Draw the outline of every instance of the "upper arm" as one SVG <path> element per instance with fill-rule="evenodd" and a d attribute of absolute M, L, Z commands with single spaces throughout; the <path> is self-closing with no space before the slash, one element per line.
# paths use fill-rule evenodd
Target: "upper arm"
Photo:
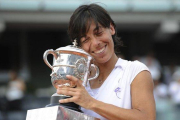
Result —
<path fill-rule="evenodd" d="M 136 76 L 131 84 L 131 88 L 132 104 L 132 108 L 135 109 L 139 110 L 140 111 L 145 115 L 146 115 L 148 119 L 146 120 L 155 120 L 155 112 L 156 114 L 155 106 L 155 102 L 153 94 L 153 81 L 151 77 L 151 74 L 147 71 L 145 70 L 141 72 Z"/>

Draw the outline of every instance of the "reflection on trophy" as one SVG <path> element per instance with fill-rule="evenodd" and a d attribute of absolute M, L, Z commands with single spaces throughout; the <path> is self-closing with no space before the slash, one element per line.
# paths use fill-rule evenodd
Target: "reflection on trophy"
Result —
<path fill-rule="evenodd" d="M 55 50 L 49 49 L 51 50 L 46 50 L 43 56 L 43 58 L 46 64 L 52 69 L 51 78 L 52 85 L 57 89 L 59 87 L 76 87 L 76 84 L 66 78 L 66 75 L 70 75 L 74 76 L 83 81 L 83 85 L 85 86 L 86 85 L 88 80 L 91 80 L 97 78 L 99 74 L 99 70 L 98 67 L 93 64 L 91 64 L 92 57 L 87 53 L 83 50 L 77 47 L 76 44 L 77 46 L 76 39 L 73 43 L 74 45 L 67 46 L 65 47 L 61 47 Z M 59 105 L 70 109 L 73 110 L 81 112 L 78 105 L 74 103 L 66 103 L 60 104 L 59 101 L 61 99 L 65 99 L 71 97 L 71 96 L 62 95 L 55 93 L 51 96 L 50 104 L 46 106 L 48 107 L 51 106 Z M 53 61 L 52 65 L 48 62 L 47 57 L 50 54 L 54 55 L 53 56 Z M 96 74 L 90 75 L 90 72 Z M 90 78 L 88 77 L 91 76 Z"/>

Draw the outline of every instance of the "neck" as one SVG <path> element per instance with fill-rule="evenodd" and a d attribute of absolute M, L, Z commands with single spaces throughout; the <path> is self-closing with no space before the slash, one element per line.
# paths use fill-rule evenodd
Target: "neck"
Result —
<path fill-rule="evenodd" d="M 103 75 L 104 74 L 108 74 L 106 73 L 113 71 L 111 70 L 115 68 L 114 67 L 118 59 L 118 58 L 114 52 L 114 56 L 113 54 L 112 57 L 109 59 L 111 60 L 109 60 L 105 63 L 98 63 L 97 66 L 98 66 L 100 70 L 100 74 Z M 108 69 L 107 70 L 107 68 L 108 68 Z"/>
<path fill-rule="evenodd" d="M 105 63 L 100 63 L 96 64 L 98 67 L 100 71 L 99 76 L 96 80 L 94 80 L 90 81 L 91 85 L 91 88 L 97 88 L 101 86 L 101 85 L 106 79 L 114 68 L 115 65 L 118 59 L 118 58 L 115 53 L 110 59 L 111 60 L 107 60 L 109 61 Z M 101 81 L 101 83 L 99 84 L 96 83 L 99 82 Z"/>

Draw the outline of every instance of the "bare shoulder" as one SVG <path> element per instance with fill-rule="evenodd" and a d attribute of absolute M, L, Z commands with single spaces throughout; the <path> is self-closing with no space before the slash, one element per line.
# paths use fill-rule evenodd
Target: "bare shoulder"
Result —
<path fill-rule="evenodd" d="M 151 118 L 153 120 L 155 119 L 155 102 L 153 93 L 153 89 L 154 87 L 152 78 L 150 72 L 146 70 L 142 71 L 134 78 L 134 79 L 131 85 L 132 104 L 133 109 L 136 109 L 142 111 L 144 113 L 146 113 L 147 117 L 147 118 Z"/>
<path fill-rule="evenodd" d="M 131 85 L 131 88 L 137 88 L 135 87 L 139 86 L 143 87 L 143 85 L 146 89 L 147 87 L 150 88 L 152 91 L 154 86 L 153 82 L 152 77 L 149 71 L 145 70 L 143 71 L 142 71 L 139 73 L 137 75 L 134 79 Z"/>

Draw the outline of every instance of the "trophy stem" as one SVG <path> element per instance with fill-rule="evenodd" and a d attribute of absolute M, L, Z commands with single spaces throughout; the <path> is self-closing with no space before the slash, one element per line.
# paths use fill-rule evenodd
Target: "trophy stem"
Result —
<path fill-rule="evenodd" d="M 60 106 L 73 110 L 80 112 L 83 112 L 80 110 L 80 106 L 74 103 L 75 102 L 63 103 L 59 103 L 60 98 L 61 99 L 65 99 L 70 97 L 68 96 L 61 95 L 57 96 L 51 96 L 50 102 L 51 103 L 45 106 L 47 107 L 56 106 Z"/>

